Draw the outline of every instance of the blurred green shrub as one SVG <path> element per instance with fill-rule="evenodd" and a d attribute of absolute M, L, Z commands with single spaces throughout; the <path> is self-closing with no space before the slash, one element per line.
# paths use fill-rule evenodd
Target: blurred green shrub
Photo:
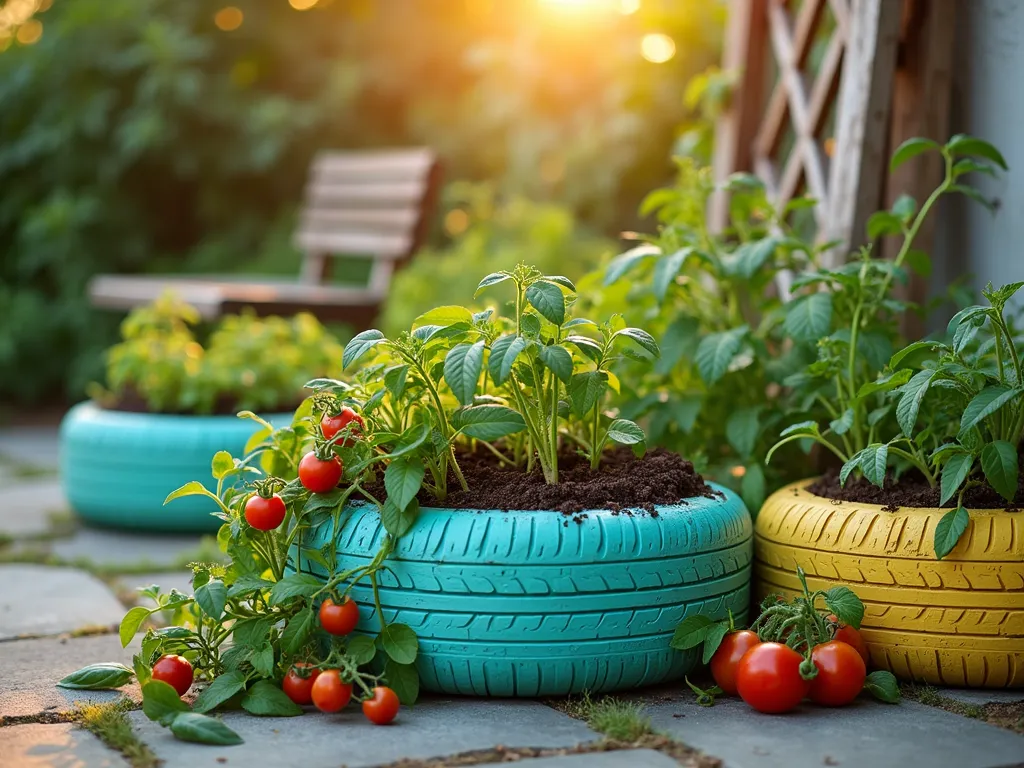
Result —
<path fill-rule="evenodd" d="M 382 312 L 381 324 L 387 333 L 397 333 L 412 326 L 412 321 L 426 310 L 452 302 L 454 297 L 472 296 L 483 273 L 513 268 L 519 262 L 528 261 L 546 274 L 563 274 L 573 279 L 596 267 L 602 258 L 615 251 L 615 242 L 596 234 L 579 224 L 567 207 L 551 203 L 536 203 L 521 196 L 501 197 L 493 185 L 462 183 L 451 184 L 446 192 L 445 227 L 452 237 L 447 247 L 427 249 L 394 277 L 390 294 Z"/>
<path fill-rule="evenodd" d="M 91 384 L 89 393 L 103 406 L 133 409 L 143 407 L 152 412 L 190 413 L 233 412 L 240 410 L 288 410 L 301 399 L 304 382 L 336 371 L 344 348 L 313 316 L 303 313 L 287 319 L 276 317 L 259 318 L 251 313 L 223 317 L 213 329 L 205 347 L 195 337 L 191 328 L 200 320 L 195 309 L 168 293 L 152 304 L 132 311 L 121 325 L 122 341 L 107 351 L 107 387 Z"/>

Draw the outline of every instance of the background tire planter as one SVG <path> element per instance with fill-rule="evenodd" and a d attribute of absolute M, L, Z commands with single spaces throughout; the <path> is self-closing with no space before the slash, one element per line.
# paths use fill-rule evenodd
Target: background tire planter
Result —
<path fill-rule="evenodd" d="M 578 522 L 558 512 L 421 509 L 416 524 L 399 542 L 380 577 L 380 596 L 386 620 L 407 623 L 420 638 L 419 671 L 425 689 L 452 694 L 527 697 L 629 688 L 680 678 L 697 663 L 696 651 L 680 652 L 668 647 L 676 626 L 684 616 L 700 614 L 723 619 L 730 609 L 739 623 L 747 620 L 752 552 L 752 522 L 738 496 L 721 488 L 725 497 L 690 499 L 679 505 L 657 507 L 658 516 L 595 510 L 580 515 Z M 347 510 L 337 542 L 340 567 L 347 569 L 369 561 L 377 553 L 385 534 L 375 507 L 358 503 Z M 378 629 L 370 587 L 361 584 L 352 594 L 363 607 L 360 629 L 375 633 Z M 304 547 L 331 546 L 331 522 L 307 532 Z M 302 558 L 299 570 L 326 577 L 323 568 Z"/>
<path fill-rule="evenodd" d="M 941 561 L 936 560 L 932 543 L 936 524 L 947 510 L 910 508 L 889 512 L 880 506 L 850 502 L 837 503 L 804 490 L 811 481 L 800 482 L 778 491 L 766 501 L 756 521 L 755 572 L 757 598 L 774 591 L 792 595 L 798 590 L 796 566 L 804 568 L 811 590 L 843 584 L 856 591 L 867 607 L 861 630 L 875 664 L 903 678 L 935 684 L 978 687 L 1024 687 L 1024 513 L 999 510 L 970 510 L 971 524 L 953 552 Z"/>
<path fill-rule="evenodd" d="M 246 442 L 259 427 L 256 423 L 233 415 L 213 416 L 168 415 L 113 411 L 86 402 L 74 406 L 65 417 L 60 427 L 60 473 L 63 489 L 71 507 L 81 518 L 95 524 L 126 529 L 165 531 L 216 532 L 222 523 L 210 514 L 217 509 L 212 500 L 199 496 L 185 497 L 164 508 L 163 501 L 170 492 L 190 481 L 210 477 L 210 461 L 219 449 L 241 457 Z M 291 414 L 268 417 L 272 424 L 290 423 Z M 214 492 L 213 480 L 204 480 L 204 485 Z"/>

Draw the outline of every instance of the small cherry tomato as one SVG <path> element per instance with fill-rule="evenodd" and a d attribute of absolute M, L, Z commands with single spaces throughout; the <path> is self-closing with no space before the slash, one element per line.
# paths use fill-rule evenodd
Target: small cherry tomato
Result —
<path fill-rule="evenodd" d="M 167 683 L 172 686 L 179 696 L 183 696 L 189 689 L 193 683 L 194 673 L 192 665 L 184 657 L 177 655 L 163 655 L 155 662 L 152 668 L 152 678 Z"/>
<path fill-rule="evenodd" d="M 286 505 L 279 495 L 275 494 L 269 498 L 263 498 L 257 494 L 251 497 L 245 504 L 245 518 L 248 524 L 257 530 L 266 531 L 277 528 L 283 522 L 286 512 Z"/>
<path fill-rule="evenodd" d="M 367 719 L 378 725 L 384 725 L 393 721 L 399 712 L 399 699 L 392 689 L 382 686 L 373 688 L 373 698 L 362 702 L 363 712 Z"/>
<path fill-rule="evenodd" d="M 320 710 L 327 713 L 338 712 L 348 704 L 351 698 L 352 685 L 342 682 L 339 670 L 324 670 L 315 680 L 311 688 L 311 696 L 313 704 Z"/>
<path fill-rule="evenodd" d="M 324 630 L 330 634 L 338 636 L 349 635 L 356 628 L 359 618 L 359 612 L 358 605 L 352 600 L 346 597 L 341 604 L 336 604 L 330 599 L 325 600 L 321 605 L 319 611 L 319 619 Z"/>
<path fill-rule="evenodd" d="M 318 458 L 313 451 L 309 451 L 300 461 L 298 469 L 298 474 L 301 484 L 308 490 L 315 493 L 326 493 L 336 488 L 343 474 L 343 465 L 338 457 L 333 457 L 325 461 Z"/>
<path fill-rule="evenodd" d="M 737 690 L 742 699 L 756 710 L 766 713 L 783 713 L 795 708 L 807 694 L 810 684 L 802 678 L 799 667 L 804 657 L 784 644 L 769 642 L 754 646 L 742 657 L 737 668 Z"/>
<path fill-rule="evenodd" d="M 282 681 L 282 689 L 293 702 L 300 705 L 308 705 L 312 703 L 312 688 L 315 681 L 320 676 L 321 670 L 306 663 L 299 662 L 294 664 Z"/>
<path fill-rule="evenodd" d="M 866 676 L 866 666 L 863 659 L 854 647 L 838 640 L 833 640 L 813 647 L 811 658 L 819 672 L 810 682 L 809 696 L 815 703 L 828 706 L 843 706 L 853 701 L 863 689 Z"/>
<path fill-rule="evenodd" d="M 860 654 L 866 665 L 870 664 L 870 656 L 865 642 L 860 632 L 851 626 L 841 624 L 835 615 L 829 614 L 828 620 L 838 625 L 833 640 L 844 642 L 853 647 Z"/>
<path fill-rule="evenodd" d="M 710 662 L 710 670 L 717 685 L 728 695 L 737 695 L 736 678 L 738 664 L 747 651 L 761 642 L 756 632 L 749 630 L 741 630 L 727 634 L 713 656 Z"/>
<path fill-rule="evenodd" d="M 324 414 L 321 420 L 321 428 L 325 439 L 330 440 L 352 422 L 355 422 L 355 426 L 351 427 L 348 435 L 337 443 L 343 446 L 352 445 L 361 433 L 364 426 L 364 419 L 351 408 L 346 406 L 342 408 L 338 414 L 334 415 Z"/>

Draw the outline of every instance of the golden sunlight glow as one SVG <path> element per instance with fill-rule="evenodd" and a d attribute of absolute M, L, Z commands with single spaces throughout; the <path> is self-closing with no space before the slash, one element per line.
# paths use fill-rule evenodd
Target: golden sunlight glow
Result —
<path fill-rule="evenodd" d="M 637 12 L 640 8 L 641 4 L 640 0 L 620 0 L 619 5 L 619 12 L 623 15 L 631 15 Z"/>
<path fill-rule="evenodd" d="M 18 30 L 16 34 L 16 38 L 18 42 L 24 45 L 29 45 L 33 44 L 39 40 L 43 33 L 43 27 L 42 23 L 35 19 L 30 19 L 23 24 Z"/>
<path fill-rule="evenodd" d="M 288 0 L 291 7 L 297 10 L 308 10 L 317 4 L 318 0 Z"/>
<path fill-rule="evenodd" d="M 0 5 L 0 34 L 11 36 L 16 33 L 17 28 L 29 21 L 35 12 L 41 9 L 40 0 L 8 0 Z"/>
<path fill-rule="evenodd" d="M 537 0 L 542 5 L 553 9 L 571 12 L 606 12 L 621 4 L 611 0 Z"/>
<path fill-rule="evenodd" d="M 667 35 L 660 33 L 648 33 L 642 38 L 641 45 L 641 53 L 644 59 L 653 63 L 663 63 L 672 59 L 676 52 L 676 47 L 674 41 Z"/>
<path fill-rule="evenodd" d="M 238 8 L 233 6 L 229 6 L 221 9 L 214 15 L 214 23 L 221 31 L 232 31 L 238 29 L 243 22 L 244 18 L 242 11 Z"/>
<path fill-rule="evenodd" d="M 444 229 L 449 236 L 454 237 L 459 235 L 466 231 L 469 225 L 469 217 L 466 211 L 462 209 L 453 209 L 447 213 L 444 219 Z"/>

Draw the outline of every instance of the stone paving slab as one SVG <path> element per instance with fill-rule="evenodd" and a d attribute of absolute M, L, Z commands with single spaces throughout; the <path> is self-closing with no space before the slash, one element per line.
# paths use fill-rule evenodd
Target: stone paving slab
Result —
<path fill-rule="evenodd" d="M 89 732 L 67 723 L 63 724 L 29 724 L 0 728 L 0 766 L 13 768 L 128 768 L 129 764 L 122 755 L 110 749 Z"/>
<path fill-rule="evenodd" d="M 59 445 L 58 426 L 37 426 L 35 427 L 10 427 L 0 430 L 0 456 L 10 462 L 23 466 L 42 468 L 53 468 L 57 466 Z"/>
<path fill-rule="evenodd" d="M 300 750 L 302 768 L 365 768 L 387 764 L 403 758 L 423 759 L 494 747 L 570 747 L 601 738 L 582 723 L 533 700 L 425 699 L 411 709 L 403 708 L 394 724 L 384 727 L 370 724 L 355 705 L 336 715 L 310 713 L 294 718 L 257 718 L 240 711 L 224 713 L 223 720 L 246 741 L 242 745 L 222 747 L 188 744 L 175 740 L 168 730 L 148 720 L 140 710 L 129 715 L 141 739 L 165 762 L 163 768 L 220 768 L 224 757 L 230 765 L 259 766 L 263 768 L 294 768 Z"/>
<path fill-rule="evenodd" d="M 106 585 L 86 572 L 78 569 L 43 566 L 32 564 L 0 565 L 0 641 L 27 635 L 46 635 L 63 633 L 90 626 L 114 626 L 119 624 L 124 613 L 123 607 Z"/>
<path fill-rule="evenodd" d="M 54 541 L 51 548 L 52 553 L 64 561 L 86 560 L 97 567 L 118 568 L 146 566 L 158 569 L 180 566 L 183 558 L 193 557 L 202 543 L 202 535 L 174 534 L 155 534 L 135 533 L 83 526 L 67 539 Z"/>
<path fill-rule="evenodd" d="M 1024 762 L 1024 736 L 932 707 L 907 701 L 895 706 L 862 699 L 845 708 L 830 709 L 805 705 L 786 715 L 758 715 L 739 699 L 728 698 L 718 701 L 713 707 L 703 708 L 690 701 L 648 703 L 647 712 L 654 727 L 687 744 L 722 759 L 726 768 L 820 768 L 824 765 L 850 767 L 927 766 L 931 768 L 998 768 Z"/>
<path fill-rule="evenodd" d="M 34 480 L 22 479 L 6 482 L 0 493 L 0 534 L 5 534 L 12 538 L 20 538 L 43 535 L 51 531 L 51 514 L 66 511 L 67 504 L 58 479 L 40 479 Z"/>
<path fill-rule="evenodd" d="M 58 688 L 55 683 L 72 672 L 86 665 L 103 662 L 120 662 L 130 667 L 133 654 L 138 650 L 138 638 L 124 650 L 116 634 L 74 638 L 48 638 L 0 643 L 0 722 L 5 717 L 21 717 L 68 711 L 78 702 L 106 703 L 114 701 L 124 695 L 141 702 L 141 693 L 137 684 L 133 682 L 117 691 L 89 691 Z M 0 735 L 8 729 L 0 727 Z M 7 765 L 0 759 L 0 766 Z"/>
<path fill-rule="evenodd" d="M 650 749 L 638 749 L 578 754 L 522 760 L 516 763 L 524 768 L 679 768 L 679 764 L 669 756 Z M 500 763 L 489 763 L 477 766 L 477 768 L 492 768 L 509 765 L 508 761 Z"/>
<path fill-rule="evenodd" d="M 1024 701 L 1024 689 L 1011 690 L 1003 689 L 973 689 L 951 688 L 940 688 L 936 691 L 942 696 L 967 704 L 982 706 L 991 703 L 1015 703 Z"/>

